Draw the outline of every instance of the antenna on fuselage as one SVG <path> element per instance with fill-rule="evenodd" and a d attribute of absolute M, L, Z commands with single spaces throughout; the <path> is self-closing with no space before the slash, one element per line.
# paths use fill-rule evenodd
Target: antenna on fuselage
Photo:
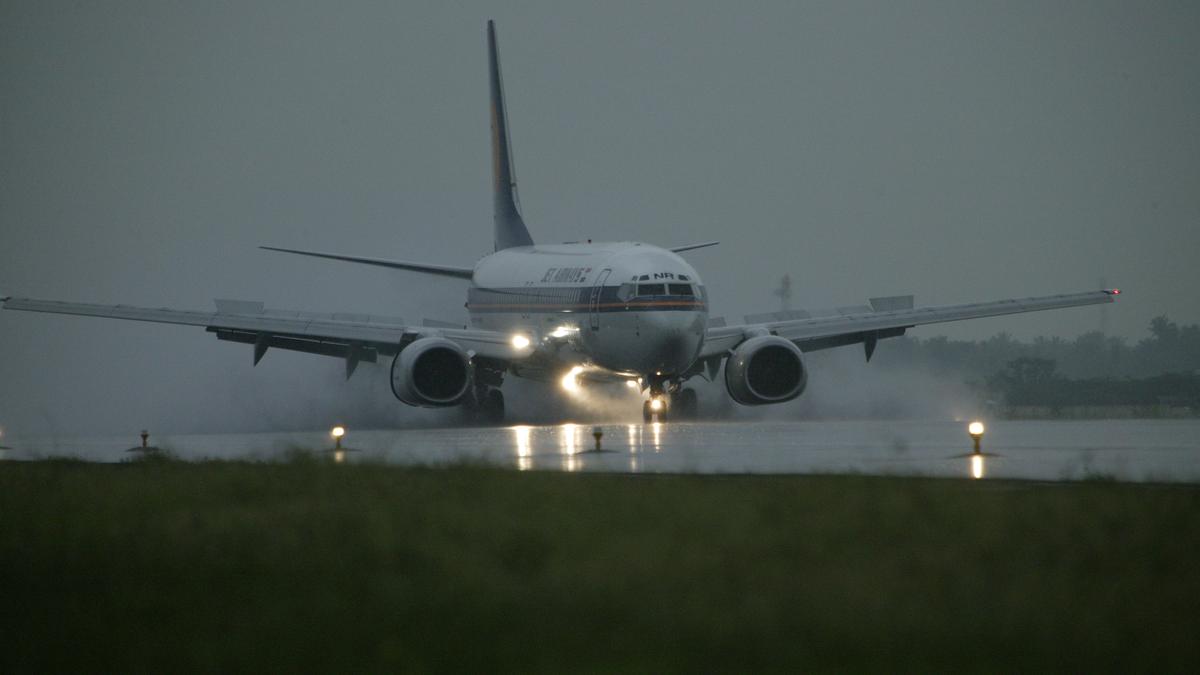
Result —
<path fill-rule="evenodd" d="M 494 213 L 494 245 L 496 251 L 519 246 L 531 246 L 533 242 L 520 213 L 517 192 L 498 55 L 494 21 L 488 20 L 487 31 L 489 58 L 490 108 Z"/>

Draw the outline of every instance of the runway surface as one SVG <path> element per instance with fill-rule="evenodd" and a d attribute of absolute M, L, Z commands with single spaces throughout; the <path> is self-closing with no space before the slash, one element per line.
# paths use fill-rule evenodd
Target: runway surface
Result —
<path fill-rule="evenodd" d="M 411 465 L 440 465 L 462 462 L 480 462 L 522 470 L 587 471 L 634 473 L 845 473 L 1035 479 L 1048 480 L 1115 479 L 1125 481 L 1200 482 L 1200 420 L 1117 420 L 1109 421 L 990 421 L 982 446 L 985 456 L 973 458 L 965 422 L 867 421 L 817 421 L 572 425 L 380 430 L 349 430 L 343 443 L 353 450 L 334 457 L 343 462 L 377 461 Z M 326 450 L 334 447 L 327 431 L 309 432 L 152 436 L 151 442 L 184 459 L 275 459 L 297 449 Z M 141 442 L 133 435 L 119 438 L 98 436 L 5 438 L 4 456 L 12 460 L 65 455 L 107 463 L 131 458 L 126 449 Z M 594 430 L 601 431 L 601 451 L 595 451 Z"/>

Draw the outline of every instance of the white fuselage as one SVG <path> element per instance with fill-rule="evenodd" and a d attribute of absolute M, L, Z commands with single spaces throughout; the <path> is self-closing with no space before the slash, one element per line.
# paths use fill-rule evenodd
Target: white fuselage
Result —
<path fill-rule="evenodd" d="M 467 304 L 472 326 L 524 335 L 552 350 L 561 363 L 583 363 L 620 374 L 654 377 L 682 374 L 693 364 L 702 345 L 707 323 L 707 294 L 696 271 L 674 252 L 646 244 L 624 242 L 541 245 L 504 249 L 481 259 L 475 268 Z"/>

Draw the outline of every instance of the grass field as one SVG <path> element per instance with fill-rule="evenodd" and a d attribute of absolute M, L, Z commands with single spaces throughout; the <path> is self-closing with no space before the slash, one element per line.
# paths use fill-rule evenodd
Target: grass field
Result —
<path fill-rule="evenodd" d="M 902 478 L 641 476 L 522 473 L 482 468 L 418 469 L 363 465 L 150 462 L 116 465 L 47 461 L 0 464 L 0 596 L 3 600 L 0 672 L 359 671 L 726 672 L 769 671 L 1185 671 L 1200 661 L 1200 489 L 1096 482 L 1065 485 Z"/>

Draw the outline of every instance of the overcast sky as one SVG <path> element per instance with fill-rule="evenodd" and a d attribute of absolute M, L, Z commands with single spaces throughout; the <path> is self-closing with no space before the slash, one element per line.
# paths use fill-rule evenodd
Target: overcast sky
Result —
<path fill-rule="evenodd" d="M 796 307 L 855 304 L 873 295 L 915 293 L 919 304 L 952 303 L 1120 286 L 1127 294 L 1109 309 L 1087 308 L 919 329 L 917 336 L 1074 335 L 1106 325 L 1116 336 L 1141 337 L 1150 318 L 1164 313 L 1181 322 L 1200 322 L 1200 6 L 1193 2 L 813 3 L 520 3 L 502 10 L 493 3 L 112 2 L 1 2 L 0 23 L 0 295 L 207 309 L 215 297 L 263 300 L 275 307 L 384 313 L 412 318 L 460 319 L 465 292 L 462 282 L 267 253 L 254 248 L 264 243 L 467 266 L 489 251 L 491 241 L 485 21 L 496 18 L 522 205 L 535 241 L 630 238 L 668 246 L 720 238 L 722 246 L 687 254 L 710 288 L 714 315 L 736 316 L 775 308 L 770 293 L 784 272 L 793 276 Z M 169 419 L 185 389 L 229 401 L 326 383 L 336 398 L 341 364 L 304 355 L 276 355 L 251 371 L 249 347 L 218 343 L 202 330 L 6 312 L 0 315 L 0 422 L 89 414 L 94 419 Z M 365 377 L 364 397 L 387 390 Z"/>

